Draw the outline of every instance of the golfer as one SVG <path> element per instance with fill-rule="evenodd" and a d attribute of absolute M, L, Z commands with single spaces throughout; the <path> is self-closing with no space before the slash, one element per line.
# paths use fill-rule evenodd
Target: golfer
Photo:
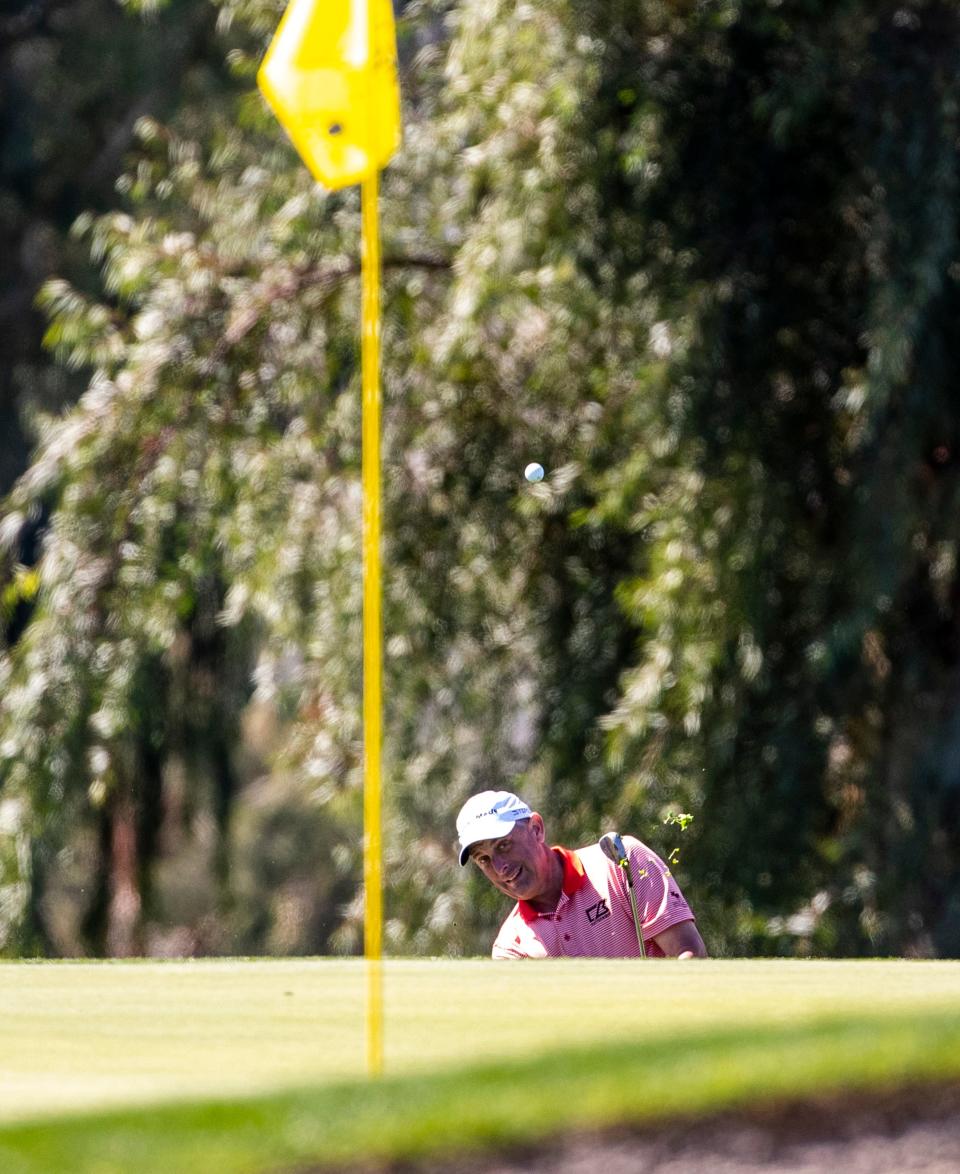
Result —
<path fill-rule="evenodd" d="M 471 859 L 493 886 L 517 902 L 494 941 L 492 955 L 496 959 L 567 957 L 640 957 L 640 949 L 624 872 L 595 843 L 576 850 L 547 846 L 543 818 L 515 794 L 505 791 L 484 791 L 466 801 L 457 818 L 461 867 Z M 667 866 L 653 851 L 631 836 L 623 839 L 632 872 L 640 925 L 647 957 L 705 957 L 707 952 L 691 911 Z"/>

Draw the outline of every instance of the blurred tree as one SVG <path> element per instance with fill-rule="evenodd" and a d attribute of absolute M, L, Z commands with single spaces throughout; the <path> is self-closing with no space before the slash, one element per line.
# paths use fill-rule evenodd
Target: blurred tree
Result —
<path fill-rule="evenodd" d="M 169 0 L 145 6 L 141 0 L 35 0 L 5 7 L 0 24 L 0 251 L 5 258 L 0 285 L 0 419 L 3 423 L 0 451 L 0 487 L 5 492 L 28 462 L 31 418 L 36 410 L 53 410 L 76 399 L 82 387 L 80 377 L 50 363 L 40 350 L 45 321 L 33 302 L 42 283 L 54 273 L 67 273 L 87 288 L 95 288 L 96 275 L 85 254 L 69 241 L 69 227 L 81 211 L 110 208 L 117 201 L 114 186 L 125 152 L 132 146 L 135 121 L 147 113 L 166 117 L 187 94 L 223 85 L 222 51 L 213 45 L 213 12 L 206 0 Z M 148 8 L 146 19 L 125 10 Z"/>
<path fill-rule="evenodd" d="M 614 823 L 681 857 L 679 868 L 714 951 L 955 952 L 960 944 L 957 823 L 954 353 L 957 15 L 952 4 L 725 0 L 710 5 L 467 1 L 407 6 L 399 25 L 406 112 L 404 150 L 383 176 L 388 940 L 393 951 L 484 951 L 499 902 L 451 863 L 452 816 L 471 789 L 514 783 L 544 812 L 556 837 L 583 842 Z M 66 847 L 82 828 L 106 846 L 77 949 L 149 950 L 180 917 L 191 921 L 190 949 L 357 950 L 360 942 L 358 194 L 319 191 L 253 93 L 238 102 L 187 102 L 171 124 L 140 120 L 141 157 L 121 185 L 128 209 L 79 223 L 105 278 L 100 301 L 59 280 L 46 285 L 50 343 L 69 361 L 97 371 L 77 409 L 46 422 L 35 462 L 10 494 L 0 534 L 10 550 L 38 509 L 49 518 L 36 564 L 9 567 L 4 603 L 34 609 L 1 662 L 0 924 L 8 950 L 43 947 Z M 281 6 L 265 0 L 224 0 L 219 10 L 236 76 L 249 82 Z M 252 714 L 272 726 L 259 763 L 243 774 Z M 696 816 L 683 838 L 663 820 L 680 808 Z M 530 458 L 549 469 L 539 486 L 521 481 Z M 188 910 L 185 871 L 204 898 Z"/>
<path fill-rule="evenodd" d="M 731 947 L 853 952 L 956 953 L 960 854 L 956 744 L 956 434 L 954 321 L 956 297 L 958 11 L 953 4 L 771 3 L 723 3 L 665 16 L 654 40 L 631 46 L 624 26 L 611 62 L 610 91 L 640 94 L 621 159 L 642 163 L 629 208 L 648 225 L 632 256 L 664 296 L 664 318 L 689 322 L 691 343 L 673 362 L 674 410 L 687 455 L 680 477 L 696 476 L 696 491 L 652 524 L 663 570 L 621 588 L 628 611 L 649 630 L 648 654 L 630 677 L 611 723 L 616 751 L 651 783 L 678 777 L 700 812 L 697 866 L 711 871 Z M 664 743 L 651 763 L 654 716 Z M 690 663 L 693 650 L 706 647 L 703 663 Z"/>

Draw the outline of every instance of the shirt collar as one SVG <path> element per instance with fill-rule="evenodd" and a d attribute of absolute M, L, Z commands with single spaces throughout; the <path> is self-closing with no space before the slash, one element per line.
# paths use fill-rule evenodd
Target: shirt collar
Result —
<path fill-rule="evenodd" d="M 551 850 L 560 857 L 563 867 L 562 895 L 569 897 L 578 891 L 586 882 L 586 874 L 577 854 L 559 846 L 553 846 Z M 541 915 L 528 903 L 520 899 L 516 905 L 523 920 L 528 924 L 536 920 Z"/>

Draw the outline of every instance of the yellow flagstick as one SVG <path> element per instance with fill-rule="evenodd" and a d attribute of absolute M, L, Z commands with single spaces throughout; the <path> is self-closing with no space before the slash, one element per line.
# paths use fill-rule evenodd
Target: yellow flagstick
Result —
<path fill-rule="evenodd" d="M 378 1075 L 383 1069 L 381 768 L 382 646 L 380 533 L 381 529 L 379 350 L 380 264 L 378 212 L 378 170 L 391 158 L 400 140 L 400 110 L 392 0 L 291 0 L 257 74 L 261 91 L 314 176 L 331 190 L 359 182 L 362 186 L 362 322 L 361 351 L 362 397 L 364 765 L 364 951 L 367 962 L 367 1058 L 370 1075 Z"/>
<path fill-rule="evenodd" d="M 378 176 L 375 170 L 361 185 L 362 214 L 362 423 L 364 700 L 364 885 L 365 897 L 364 950 L 367 963 L 367 1067 L 372 1076 L 383 1072 L 382 957 L 381 776 L 382 644 L 380 535 L 381 531 L 379 333 L 380 264 L 378 210 Z"/>

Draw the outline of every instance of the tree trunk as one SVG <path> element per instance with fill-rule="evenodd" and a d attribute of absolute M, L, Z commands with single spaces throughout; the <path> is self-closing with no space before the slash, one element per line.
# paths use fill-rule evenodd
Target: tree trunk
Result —
<path fill-rule="evenodd" d="M 141 916 L 142 901 L 138 883 L 136 817 L 135 807 L 128 796 L 117 800 L 112 813 L 110 844 L 110 898 L 107 916 L 106 951 L 109 957 L 132 957 L 142 953 Z"/>

